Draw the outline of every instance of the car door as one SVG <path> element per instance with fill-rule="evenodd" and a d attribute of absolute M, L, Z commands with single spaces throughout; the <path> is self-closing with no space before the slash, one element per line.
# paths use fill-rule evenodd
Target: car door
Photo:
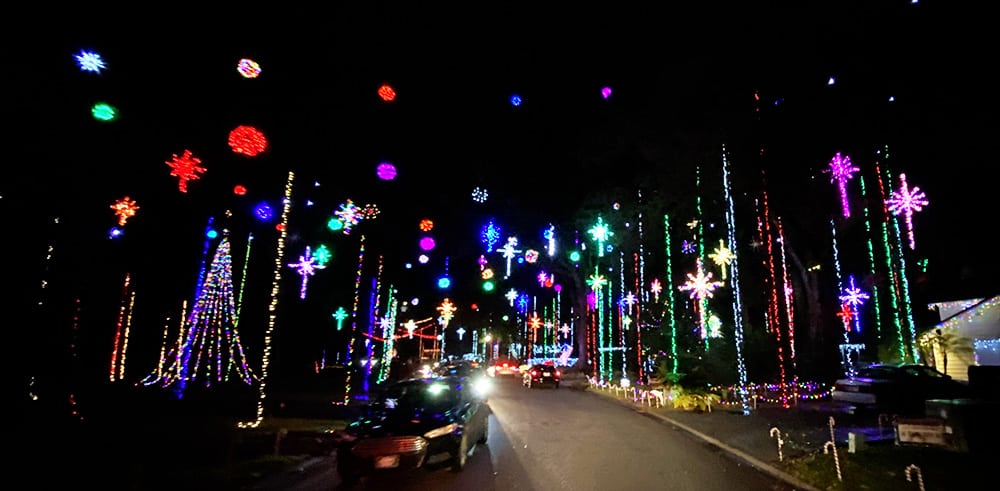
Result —
<path fill-rule="evenodd" d="M 482 434 L 486 425 L 484 411 L 485 404 L 480 397 L 477 397 L 469 379 L 467 378 L 460 391 L 461 397 L 462 411 L 465 428 L 465 432 L 476 437 L 473 441 L 477 440 Z"/>

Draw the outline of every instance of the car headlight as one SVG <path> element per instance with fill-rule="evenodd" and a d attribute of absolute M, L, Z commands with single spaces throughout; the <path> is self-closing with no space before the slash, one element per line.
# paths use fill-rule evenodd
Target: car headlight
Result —
<path fill-rule="evenodd" d="M 453 423 L 451 424 L 434 429 L 427 432 L 423 435 L 425 438 L 430 439 L 436 438 L 453 433 L 459 428 L 458 424 Z"/>
<path fill-rule="evenodd" d="M 490 381 L 484 377 L 476 380 L 473 385 L 476 393 L 480 395 L 485 395 L 489 393 L 491 389 L 492 385 Z"/>

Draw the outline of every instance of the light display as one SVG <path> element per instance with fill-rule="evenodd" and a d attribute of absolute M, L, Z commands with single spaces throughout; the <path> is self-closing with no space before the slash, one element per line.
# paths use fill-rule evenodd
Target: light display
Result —
<path fill-rule="evenodd" d="M 511 96 L 509 100 L 512 106 L 519 107 L 522 103 L 522 99 L 520 95 L 515 94 Z"/>
<path fill-rule="evenodd" d="M 484 203 L 488 198 L 488 192 L 485 188 L 475 187 L 471 194 L 474 201 L 478 203 Z"/>
<path fill-rule="evenodd" d="M 869 295 L 863 292 L 855 286 L 855 280 L 853 275 L 849 275 L 849 287 L 842 289 L 842 292 L 839 298 L 843 304 L 851 308 L 856 312 L 865 300 L 869 299 Z M 861 331 L 859 315 L 854 315 L 854 322 L 855 332 L 859 332 Z"/>
<path fill-rule="evenodd" d="M 500 228 L 496 225 L 492 219 L 483 227 L 481 234 L 481 241 L 486 247 L 486 252 L 493 252 L 493 247 L 498 243 L 500 236 Z"/>
<path fill-rule="evenodd" d="M 272 343 L 277 317 L 276 313 L 279 295 L 279 291 L 284 252 L 287 235 L 287 227 L 282 227 L 278 236 L 273 274 L 272 288 L 268 310 L 268 324 L 265 332 L 261 371 L 259 382 L 256 417 L 254 421 L 237 423 L 240 428 L 258 427 L 263 420 L 264 414 L 264 401 L 267 396 L 267 387 Z M 283 203 L 283 209 L 280 223 L 287 225 L 288 220 L 291 209 L 294 178 L 294 172 L 290 171 L 286 180 Z"/>
<path fill-rule="evenodd" d="M 864 178 L 860 176 L 859 183 L 861 188 L 862 196 L 865 197 L 864 218 L 865 230 L 867 239 L 866 243 L 869 262 L 869 276 L 875 277 L 875 250 L 872 238 L 873 236 L 873 231 L 871 223 L 871 215 L 868 203 L 868 193 Z M 874 313 L 876 337 L 881 339 L 881 323 L 882 315 L 877 282 L 873 282 L 871 286 L 872 290 L 872 302 Z"/>
<path fill-rule="evenodd" d="M 703 339 L 708 338 L 707 323 L 707 314 L 704 301 L 713 296 L 713 291 L 724 284 L 722 281 L 712 281 L 712 274 L 704 271 L 701 259 L 696 257 L 696 274 L 687 273 L 688 280 L 678 288 L 682 291 L 690 291 L 690 297 L 700 301 L 695 304 L 699 315 L 699 325 L 701 329 L 701 335 Z"/>
<path fill-rule="evenodd" d="M 233 189 L 234 194 L 239 195 L 241 196 L 246 194 L 248 189 L 244 186 L 240 185 L 236 185 Z"/>
<path fill-rule="evenodd" d="M 310 247 L 306 246 L 305 252 L 300 257 L 299 262 L 287 264 L 290 267 L 297 270 L 297 272 L 302 278 L 300 290 L 300 299 L 305 299 L 307 291 L 308 278 L 314 275 L 316 270 L 325 268 L 325 266 L 316 263 L 316 259 L 312 256 Z"/>
<path fill-rule="evenodd" d="M 91 111 L 92 116 L 97 120 L 104 122 L 109 122 L 117 119 L 118 113 L 114 107 L 106 103 L 101 102 L 93 105 Z"/>
<path fill-rule="evenodd" d="M 528 249 L 524 254 L 524 260 L 530 264 L 533 264 L 537 262 L 540 256 L 539 252 L 533 249 Z"/>
<path fill-rule="evenodd" d="M 516 256 L 516 254 L 522 252 L 521 250 L 515 249 L 518 244 L 518 239 L 515 237 L 509 237 L 504 247 L 496 250 L 496 252 L 502 252 L 502 256 L 506 259 L 506 273 L 505 278 L 509 278 L 511 269 L 511 262 Z"/>
<path fill-rule="evenodd" d="M 126 196 L 118 200 L 110 207 L 118 218 L 118 226 L 125 226 L 128 219 L 134 216 L 139 208 L 134 200 L 130 200 L 129 196 Z"/>
<path fill-rule="evenodd" d="M 378 94 L 383 101 L 390 102 L 394 101 L 396 97 L 396 92 L 393 87 L 387 84 L 382 84 L 378 90 Z"/>
<path fill-rule="evenodd" d="M 261 202 L 256 206 L 254 210 L 254 214 L 259 220 L 263 221 L 267 221 L 274 217 L 274 210 L 269 204 L 265 202 Z"/>
<path fill-rule="evenodd" d="M 609 99 L 612 93 L 612 89 L 608 86 L 604 86 L 606 87 L 602 87 L 601 92 L 602 97 L 605 99 Z"/>
<path fill-rule="evenodd" d="M 332 258 L 332 252 L 324 244 L 320 244 L 313 252 L 313 256 L 318 266 L 325 266 Z"/>
<path fill-rule="evenodd" d="M 242 125 L 232 130 L 229 134 L 228 143 L 234 153 L 240 154 L 252 157 L 257 155 L 263 152 L 267 149 L 268 143 L 264 134 L 255 127 Z"/>
<path fill-rule="evenodd" d="M 852 164 L 848 156 L 842 156 L 839 151 L 831 160 L 828 167 L 824 172 L 829 172 L 831 175 L 831 182 L 836 182 L 840 193 L 842 208 L 842 213 L 845 218 L 850 217 L 850 210 L 846 186 L 847 181 L 852 178 L 853 174 L 861 169 Z"/>
<path fill-rule="evenodd" d="M 336 320 L 337 324 L 337 331 L 341 330 L 343 325 L 343 321 L 348 317 L 346 310 L 342 307 L 338 307 L 336 311 L 332 315 L 335 320 Z"/>
<path fill-rule="evenodd" d="M 451 302 L 449 298 L 445 298 L 442 302 L 436 309 L 441 315 L 441 322 L 443 327 L 447 328 L 447 326 L 454 316 L 454 314 L 457 310 L 457 307 Z"/>
<path fill-rule="evenodd" d="M 355 277 L 355 281 L 353 298 L 351 331 L 346 353 L 346 364 L 349 368 L 346 372 L 345 390 L 343 404 L 347 406 L 350 402 L 351 390 L 351 380 L 353 369 L 350 369 L 353 358 L 353 353 L 356 342 L 358 314 L 358 310 L 360 302 L 360 297 L 361 281 L 363 272 L 365 255 L 365 235 L 361 235 L 359 243 L 358 262 Z"/>
<path fill-rule="evenodd" d="M 106 65 L 102 57 L 97 53 L 85 50 L 74 56 L 79 67 L 82 71 L 100 74 L 101 70 L 105 69 Z"/>
<path fill-rule="evenodd" d="M 419 229 L 424 232 L 430 232 L 432 229 L 433 231 L 434 223 L 432 220 L 424 218 L 419 223 Z"/>
<path fill-rule="evenodd" d="M 602 217 L 599 215 L 596 223 L 592 228 L 587 231 L 598 244 L 597 248 L 599 257 L 603 257 L 605 249 L 604 243 L 605 244 L 613 234 L 604 222 Z"/>
<path fill-rule="evenodd" d="M 659 295 L 663 289 L 662 285 L 658 278 L 654 278 L 650 286 L 650 290 L 654 297 L 654 301 L 659 302 Z"/>
<path fill-rule="evenodd" d="M 238 73 L 245 78 L 251 79 L 257 78 L 261 73 L 261 69 L 258 63 L 251 59 L 245 58 L 239 60 L 237 67 Z"/>
<path fill-rule="evenodd" d="M 719 246 L 715 249 L 713 253 L 707 256 L 712 259 L 715 264 L 720 267 L 721 273 L 721 277 L 723 280 L 727 279 L 727 272 L 729 264 L 733 261 L 734 256 L 730 249 L 725 246 L 723 239 L 719 239 Z"/>
<path fill-rule="evenodd" d="M 419 246 L 422 250 L 427 251 L 434 249 L 435 245 L 435 240 L 430 237 L 422 237 L 419 242 Z"/>
<path fill-rule="evenodd" d="M 396 177 L 397 173 L 396 167 L 392 163 L 388 162 L 382 162 L 378 164 L 376 170 L 376 174 L 378 178 L 387 181 L 392 180 Z"/>
<path fill-rule="evenodd" d="M 547 254 L 551 257 L 555 255 L 556 251 L 556 243 L 555 226 L 551 224 L 543 231 L 543 237 L 547 244 L 546 251 L 547 249 Z"/>
<path fill-rule="evenodd" d="M 682 252 L 685 254 L 692 254 L 696 252 L 695 243 L 686 239 L 682 241 Z"/>
<path fill-rule="evenodd" d="M 364 205 L 361 209 L 359 213 L 361 219 L 366 220 L 373 220 L 378 217 L 381 211 L 376 204 L 369 203 Z"/>
<path fill-rule="evenodd" d="M 911 191 L 908 186 L 905 174 L 899 174 L 900 186 L 898 191 L 892 193 L 892 197 L 886 201 L 890 211 L 895 215 L 904 214 L 906 223 L 910 249 L 915 249 L 915 244 L 912 221 L 913 212 L 922 210 L 923 206 L 929 205 L 925 193 L 921 192 L 919 187 L 913 187 Z"/>
<path fill-rule="evenodd" d="M 513 288 L 511 288 L 504 296 L 509 302 L 511 307 L 513 307 L 514 303 L 518 296 L 518 291 Z"/>
<path fill-rule="evenodd" d="M 113 344 L 109 379 L 112 383 L 121 379 L 120 374 L 123 370 L 122 354 L 123 348 L 124 328 L 126 319 L 129 315 L 129 304 L 126 303 L 126 299 L 129 295 L 130 273 L 126 273 L 122 292 L 122 296 Z"/>
<path fill-rule="evenodd" d="M 338 210 L 333 213 L 338 218 L 342 225 L 341 231 L 346 235 L 349 235 L 353 227 L 358 224 L 361 219 L 359 208 L 355 205 L 351 199 L 347 199 L 345 203 L 340 205 Z"/>
<path fill-rule="evenodd" d="M 743 350 L 744 346 L 744 334 L 743 315 L 742 292 L 740 288 L 740 274 L 738 257 L 736 253 L 735 220 L 734 205 L 731 190 L 728 159 L 725 146 L 723 146 L 722 158 L 723 184 L 725 198 L 727 207 L 725 214 L 727 226 L 727 234 L 728 248 L 732 253 L 731 261 L 727 265 L 733 275 L 730 284 L 733 290 L 733 300 L 732 304 L 734 325 L 734 340 L 737 368 L 738 382 L 741 387 L 746 385 L 748 379 Z M 736 391 L 744 415 L 750 414 L 749 392 L 745 390 Z"/>
<path fill-rule="evenodd" d="M 200 174 L 204 173 L 206 169 L 200 166 L 201 160 L 192 156 L 192 151 L 185 150 L 180 158 L 175 154 L 172 155 L 172 160 L 164 162 L 172 169 L 170 175 L 178 177 L 179 181 L 178 185 L 180 192 L 186 193 L 188 181 L 200 179 Z"/>

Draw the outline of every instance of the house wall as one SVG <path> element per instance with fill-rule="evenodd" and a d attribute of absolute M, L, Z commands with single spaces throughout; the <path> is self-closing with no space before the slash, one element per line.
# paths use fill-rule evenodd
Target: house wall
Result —
<path fill-rule="evenodd" d="M 947 359 L 947 370 L 945 370 L 943 353 L 940 347 L 934 347 L 934 360 L 933 367 L 956 380 L 968 381 L 968 366 L 976 364 L 974 355 L 949 352 Z"/>

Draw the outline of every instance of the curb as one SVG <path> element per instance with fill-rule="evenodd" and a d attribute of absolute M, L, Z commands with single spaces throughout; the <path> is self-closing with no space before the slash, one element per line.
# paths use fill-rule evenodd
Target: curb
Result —
<path fill-rule="evenodd" d="M 699 438 L 709 444 L 732 455 L 776 479 L 783 481 L 799 490 L 808 491 L 822 491 L 821 489 L 779 469 L 745 452 L 669 417 L 645 411 L 645 408 L 616 398 L 610 398 L 622 405 L 638 411 L 647 416 L 653 417 L 683 430 Z"/>

